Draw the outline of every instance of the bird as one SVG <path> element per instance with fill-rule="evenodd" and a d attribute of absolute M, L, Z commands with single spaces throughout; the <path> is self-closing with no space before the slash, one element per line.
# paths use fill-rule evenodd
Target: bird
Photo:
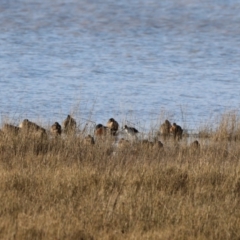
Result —
<path fill-rule="evenodd" d="M 107 123 L 107 127 L 111 130 L 111 135 L 115 136 L 118 130 L 119 125 L 117 121 L 113 118 L 110 118 Z"/>
<path fill-rule="evenodd" d="M 66 119 L 64 120 L 63 124 L 63 128 L 65 133 L 68 134 L 74 133 L 76 131 L 76 127 L 77 127 L 76 121 L 75 119 L 70 116 L 72 115 L 68 115 Z"/>
<path fill-rule="evenodd" d="M 124 127 L 125 132 L 129 135 L 132 136 L 136 136 L 137 132 L 138 134 L 139 132 L 136 128 L 130 127 L 129 128 L 126 124 Z"/>
<path fill-rule="evenodd" d="M 175 140 L 181 140 L 182 138 L 183 129 L 180 127 L 182 126 L 180 126 L 175 123 L 174 122 L 170 129 L 170 133 L 173 133 L 174 139 Z"/>
<path fill-rule="evenodd" d="M 107 127 L 102 125 L 103 124 L 98 124 L 95 128 L 95 133 L 94 131 L 95 136 L 102 136 L 107 134 Z"/>
<path fill-rule="evenodd" d="M 33 136 L 33 137 L 42 138 L 46 138 L 47 136 L 46 129 L 45 129 L 41 127 L 35 123 L 28 120 L 29 119 L 24 119 L 22 123 L 19 124 L 19 128 L 22 130 L 20 131 L 26 133 L 24 134 L 29 134 Z"/>
<path fill-rule="evenodd" d="M 11 124 L 9 124 L 5 123 L 3 126 L 2 131 L 6 134 L 17 135 L 19 132 L 20 128 Z"/>
<path fill-rule="evenodd" d="M 170 136 L 170 132 L 171 124 L 169 121 L 170 120 L 165 120 L 165 121 L 162 125 L 161 123 L 160 129 L 160 133 L 163 137 L 164 140 L 166 140 L 166 138 Z"/>
<path fill-rule="evenodd" d="M 55 122 L 51 127 L 50 132 L 55 136 L 60 136 L 62 131 L 61 129 L 61 125 L 57 122 Z"/>

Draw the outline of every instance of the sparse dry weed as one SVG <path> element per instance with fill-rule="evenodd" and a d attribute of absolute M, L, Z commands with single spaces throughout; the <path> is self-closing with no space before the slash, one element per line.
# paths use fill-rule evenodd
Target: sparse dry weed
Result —
<path fill-rule="evenodd" d="M 220 138 L 199 138 L 199 145 L 192 145 L 187 141 L 176 142 L 172 141 L 163 142 L 164 148 L 154 149 L 148 144 L 127 142 L 119 148 L 113 144 L 114 140 L 111 135 L 107 140 L 101 139 L 92 144 L 85 144 L 84 137 L 80 135 L 64 136 L 53 138 L 41 139 L 19 134 L 0 134 L 0 239 L 121 239 L 240 239 L 240 142 L 238 137 L 231 139 L 224 136 L 238 136 L 239 123 L 237 118 L 227 118 L 222 121 L 214 134 Z"/>

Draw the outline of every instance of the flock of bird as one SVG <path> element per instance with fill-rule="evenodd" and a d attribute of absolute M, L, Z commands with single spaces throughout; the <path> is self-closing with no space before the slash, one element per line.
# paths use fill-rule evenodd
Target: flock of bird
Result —
<path fill-rule="evenodd" d="M 91 145 L 95 143 L 95 139 L 101 138 L 102 140 L 106 136 L 118 136 L 119 133 L 123 131 L 130 137 L 133 139 L 137 139 L 139 132 L 136 128 L 125 125 L 121 131 L 119 128 L 119 124 L 114 118 L 110 118 L 105 126 L 101 124 L 96 124 L 94 131 L 94 137 L 90 135 L 84 138 L 84 142 Z M 9 133 L 18 134 L 22 132 L 35 137 L 41 137 L 39 138 L 47 137 L 47 129 L 43 128 L 35 123 L 26 119 L 20 123 L 18 127 L 7 123 L 3 125 L 2 130 L 0 130 L 0 134 L 7 134 Z M 62 133 L 67 135 L 76 133 L 77 125 L 76 120 L 69 114 L 61 126 L 57 121 L 50 127 L 50 132 L 53 137 L 60 137 Z M 159 130 L 160 135 L 165 140 L 172 135 L 174 140 L 178 141 L 182 139 L 183 130 L 180 126 L 175 123 L 171 124 L 168 119 L 162 125 L 161 123 Z M 156 145 L 160 147 L 164 147 L 161 141 L 158 141 L 157 137 L 154 142 L 150 142 L 147 140 L 142 140 L 142 143 L 150 145 Z M 124 146 L 129 140 L 122 138 L 118 141 L 118 146 Z"/>

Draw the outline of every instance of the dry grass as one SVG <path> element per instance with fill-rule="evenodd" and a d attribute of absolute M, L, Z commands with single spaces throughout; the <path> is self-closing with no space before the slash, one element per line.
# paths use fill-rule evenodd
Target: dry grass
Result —
<path fill-rule="evenodd" d="M 53 139 L 35 139 L 28 136 L 11 134 L 0 134 L 0 239 L 133 239 L 240 239 L 240 145 L 238 131 L 239 122 L 237 118 L 228 125 L 220 123 L 210 138 L 198 139 L 201 145 L 200 149 L 191 148 L 188 140 L 183 138 L 180 144 L 170 140 L 164 143 L 164 150 L 157 150 L 143 148 L 141 144 L 126 145 L 126 148 L 117 150 L 111 145 L 111 139 L 104 141 L 97 141 L 94 146 L 86 145 L 80 136 L 72 136 Z M 228 139 L 228 132 L 237 137 Z M 223 116 L 222 122 L 226 122 L 227 117 Z"/>

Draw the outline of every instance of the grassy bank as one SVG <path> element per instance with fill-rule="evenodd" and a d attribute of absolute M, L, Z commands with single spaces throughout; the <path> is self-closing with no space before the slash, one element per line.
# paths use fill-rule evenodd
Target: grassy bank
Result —
<path fill-rule="evenodd" d="M 214 132 L 206 130 L 204 137 L 198 139 L 201 146 L 197 149 L 190 147 L 188 138 L 184 136 L 179 144 L 170 139 L 163 141 L 165 149 L 149 149 L 138 143 L 130 144 L 123 148 L 112 147 L 112 139 L 99 140 L 92 146 L 85 144 L 81 135 L 57 138 L 37 139 L 17 134 L 0 134 L 0 239 L 170 239 L 240 239 L 240 141 L 238 137 L 239 122 L 237 118 L 224 116 Z"/>

